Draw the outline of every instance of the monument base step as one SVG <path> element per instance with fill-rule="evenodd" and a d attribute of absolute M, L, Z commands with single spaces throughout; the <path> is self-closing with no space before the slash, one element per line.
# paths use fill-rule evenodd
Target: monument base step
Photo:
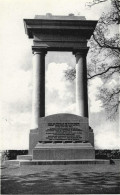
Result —
<path fill-rule="evenodd" d="M 20 161 L 18 160 L 6 160 L 4 163 L 4 165 L 19 165 L 20 163 Z"/>
<path fill-rule="evenodd" d="M 95 159 L 95 150 L 93 146 L 89 143 L 49 143 L 45 144 L 41 143 L 38 142 L 36 146 L 33 150 L 33 160 L 46 160 L 44 161 L 51 160 L 55 161 L 64 160 L 62 161 L 69 160 L 73 160 L 80 159 L 78 160 L 87 159 Z"/>
<path fill-rule="evenodd" d="M 81 165 L 86 164 L 84 165 L 92 164 L 90 165 L 95 164 L 93 165 L 98 164 L 107 164 L 107 165 L 109 164 L 109 160 L 93 160 L 89 159 L 91 160 L 45 160 L 47 161 L 43 160 L 39 160 L 41 161 L 36 160 L 28 161 L 21 161 L 19 162 L 21 167 L 21 165 L 72 165 L 70 164 L 75 165 Z"/>
<path fill-rule="evenodd" d="M 17 155 L 17 160 L 32 160 L 32 155 Z"/>
<path fill-rule="evenodd" d="M 101 160 L 103 159 L 99 160 L 101 159 L 97 160 L 90 160 L 92 159 L 86 160 L 87 159 L 83 160 L 85 159 L 81 160 L 77 160 L 78 159 L 74 160 L 9 160 L 5 161 L 4 165 L 15 165 L 19 166 L 24 165 L 84 165 L 82 164 L 86 165 L 105 164 L 107 165 L 111 163 L 110 162 L 109 160 Z"/>

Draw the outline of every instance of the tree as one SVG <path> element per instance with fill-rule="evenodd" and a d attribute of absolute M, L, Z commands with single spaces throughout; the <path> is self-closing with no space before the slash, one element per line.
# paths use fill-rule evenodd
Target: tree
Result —
<path fill-rule="evenodd" d="M 119 43 L 120 37 L 119 33 L 120 13 L 120 1 L 118 0 L 111 0 L 111 8 L 107 14 L 103 13 L 99 20 L 95 30 L 89 42 L 90 49 L 88 55 L 89 59 L 88 64 L 88 73 L 87 71 L 89 81 L 94 78 L 96 77 L 100 77 L 103 81 L 103 85 L 99 88 L 99 92 L 98 97 L 102 102 L 102 105 L 105 109 L 107 113 L 107 117 L 111 119 L 115 118 L 117 116 L 118 112 L 119 105 L 120 85 L 119 81 L 120 65 L 119 59 L 120 55 L 120 41 Z M 75 79 L 75 68 L 65 72 L 65 75 L 67 79 L 71 80 Z M 105 2 L 108 0 L 93 0 L 92 2 L 88 4 L 88 6 L 92 6 L 99 3 Z"/>

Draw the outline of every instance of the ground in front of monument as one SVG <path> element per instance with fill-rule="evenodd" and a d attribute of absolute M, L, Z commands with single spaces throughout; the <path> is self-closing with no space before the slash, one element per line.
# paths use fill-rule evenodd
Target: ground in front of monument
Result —
<path fill-rule="evenodd" d="M 1 190 L 1 194 L 120 194 L 120 160 L 116 160 L 114 165 L 103 164 L 99 165 L 100 164 L 76 165 L 43 165 L 19 166 L 16 164 L 3 165 L 1 171 L 2 175 Z"/>

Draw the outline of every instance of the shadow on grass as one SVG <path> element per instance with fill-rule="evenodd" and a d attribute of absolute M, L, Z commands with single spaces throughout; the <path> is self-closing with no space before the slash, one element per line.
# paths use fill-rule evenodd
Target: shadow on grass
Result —
<path fill-rule="evenodd" d="M 111 193 L 112 194 L 116 194 L 120 193 L 120 174 L 111 172 L 107 173 L 85 172 L 79 173 L 81 172 L 76 172 L 74 171 L 70 173 L 66 173 L 58 171 L 54 172 L 50 171 L 40 171 L 42 172 L 38 173 L 23 175 L 20 173 L 17 175 L 4 175 L 3 174 L 1 183 L 2 185 L 1 190 L 2 194 L 80 194 L 78 193 L 85 194 L 107 194 Z"/>

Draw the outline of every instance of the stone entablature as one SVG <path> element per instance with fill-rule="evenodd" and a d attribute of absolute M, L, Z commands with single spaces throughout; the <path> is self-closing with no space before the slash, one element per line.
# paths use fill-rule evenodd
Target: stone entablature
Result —
<path fill-rule="evenodd" d="M 86 20 L 79 16 L 75 16 L 71 17 L 72 16 L 62 17 L 65 19 L 61 19 L 62 16 L 50 17 L 49 18 L 44 16 L 45 17 L 40 16 L 36 18 L 38 19 L 24 19 L 25 28 L 26 34 L 27 34 L 29 38 L 35 38 L 37 42 L 38 40 L 38 34 L 45 37 L 46 33 L 49 37 L 49 39 L 55 41 L 56 37 L 60 36 L 59 40 L 63 39 L 65 42 L 65 37 L 67 42 L 69 38 L 70 40 L 74 42 L 74 39 L 72 38 L 74 35 L 74 38 L 77 37 L 78 42 L 80 38 L 81 41 L 81 36 L 83 39 L 83 36 L 85 40 L 89 39 L 94 30 L 97 23 L 97 21 Z M 73 43 L 73 44 L 75 48 L 75 43 Z M 66 50 L 69 48 L 69 50 L 70 50 L 69 46 Z M 50 49 L 52 48 L 47 48 Z M 71 50 L 72 52 L 72 47 Z M 46 38 L 47 40 L 47 37 Z M 40 40 L 41 42 L 41 39 Z M 71 45 L 70 46 L 71 48 Z"/>
<path fill-rule="evenodd" d="M 62 21 L 60 16 L 60 19 L 44 19 L 24 19 L 25 28 L 26 34 L 27 34 L 29 38 L 33 38 L 33 42 L 34 46 L 38 46 L 41 48 L 46 48 L 47 51 L 72 51 L 75 49 L 79 49 L 88 47 L 87 46 L 87 41 L 90 37 L 93 32 L 96 25 L 97 21 L 83 20 L 77 20 L 73 19 L 67 20 L 69 19 L 63 20 Z M 66 17 L 69 18 L 69 17 L 70 16 Z"/>

